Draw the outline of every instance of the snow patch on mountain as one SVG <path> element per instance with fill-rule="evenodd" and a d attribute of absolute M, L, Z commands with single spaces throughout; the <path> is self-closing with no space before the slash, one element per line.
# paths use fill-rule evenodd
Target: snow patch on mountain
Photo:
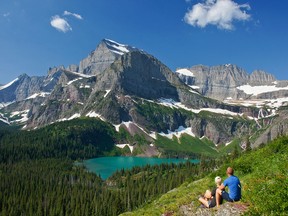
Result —
<path fill-rule="evenodd" d="M 2 90 L 10 86 L 17 81 L 18 81 L 19 78 L 17 78 L 15 79 L 7 84 L 6 84 L 2 86 L 0 86 L 0 90 Z"/>
<path fill-rule="evenodd" d="M 17 119 L 13 121 L 10 122 L 17 123 L 15 122 L 19 123 L 23 123 L 28 121 L 28 116 L 29 110 L 24 110 L 22 111 L 15 111 L 10 114 L 10 118 L 14 118 L 16 117 Z"/>
<path fill-rule="evenodd" d="M 236 100 L 228 99 L 223 102 L 228 104 L 235 105 L 239 105 L 248 107 L 250 106 L 254 106 L 258 108 L 260 108 L 266 106 L 271 107 L 269 108 L 276 109 L 276 111 L 279 107 L 288 105 L 288 97 L 283 97 L 285 98 L 269 99 L 260 99 L 240 100 Z"/>
<path fill-rule="evenodd" d="M 272 108 L 278 108 L 282 106 L 287 106 L 288 104 L 288 97 L 284 97 L 286 98 L 280 98 L 269 100 L 265 100 L 265 105 L 266 105 Z"/>
<path fill-rule="evenodd" d="M 109 93 L 110 93 L 111 89 L 110 90 L 106 90 L 106 92 L 104 96 L 105 99 L 106 97 Z"/>
<path fill-rule="evenodd" d="M 70 71 L 69 72 L 75 75 L 79 76 L 83 78 L 90 78 L 96 76 L 94 75 L 89 75 L 76 72 Z"/>
<path fill-rule="evenodd" d="M 36 93 L 26 98 L 25 100 L 37 98 L 35 97 L 47 97 L 45 96 L 52 94 L 48 92 L 39 92 L 41 93 Z"/>
<path fill-rule="evenodd" d="M 15 102 L 16 101 L 11 101 L 13 102 L 0 103 L 0 109 L 6 107 Z"/>
<path fill-rule="evenodd" d="M 129 52 L 128 47 L 127 49 L 128 45 L 121 44 L 115 41 L 109 39 L 105 39 L 105 42 L 108 47 L 110 50 L 111 51 L 119 55 L 122 55 Z"/>
<path fill-rule="evenodd" d="M 258 95 L 263 93 L 279 91 L 284 90 L 288 90 L 288 86 L 286 87 L 276 87 L 276 85 L 267 85 L 257 86 L 253 86 L 246 84 L 248 85 L 243 85 L 236 88 L 238 89 L 249 95 L 257 96 Z"/>
<path fill-rule="evenodd" d="M 150 132 L 152 133 L 148 134 L 150 137 L 156 140 L 157 138 L 157 133 L 155 132 Z"/>
<path fill-rule="evenodd" d="M 8 119 L 9 118 L 7 118 L 2 114 L 0 112 L 0 121 L 1 121 L 9 125 L 10 125 L 10 123 Z"/>
<path fill-rule="evenodd" d="M 73 119 L 78 118 L 81 116 L 79 113 L 76 113 L 71 116 L 72 117 L 59 119 L 58 118 L 57 122 L 68 121 Z"/>
<path fill-rule="evenodd" d="M 130 146 L 129 144 L 116 144 L 117 147 L 122 149 L 127 146 L 128 146 L 131 152 L 132 153 L 134 149 L 134 146 Z"/>
<path fill-rule="evenodd" d="M 104 121 L 106 120 L 99 114 L 94 111 L 90 111 L 90 112 L 86 114 L 86 117 L 96 118 L 100 118 L 103 122 Z"/>
<path fill-rule="evenodd" d="M 191 87 L 193 89 L 200 89 L 200 87 L 198 86 L 193 85 L 189 85 L 189 87 Z"/>
<path fill-rule="evenodd" d="M 187 134 L 193 137 L 195 137 L 195 135 L 192 131 L 192 128 L 191 127 L 185 128 L 182 126 L 179 127 L 179 128 L 174 131 L 170 131 L 169 129 L 167 134 L 162 132 L 160 133 L 159 134 L 159 135 L 164 136 L 170 139 L 173 139 L 173 136 L 175 136 L 179 139 L 180 138 L 182 134 Z"/>
<path fill-rule="evenodd" d="M 181 69 L 176 70 L 176 73 L 181 74 L 187 76 L 194 77 L 194 74 L 189 70 L 185 68 Z"/>
<path fill-rule="evenodd" d="M 79 88 L 91 88 L 91 86 L 89 85 L 85 85 L 81 84 Z"/>
<path fill-rule="evenodd" d="M 79 77 L 81 78 L 77 78 L 68 82 L 67 85 L 67 86 L 73 83 L 74 82 L 78 81 L 79 80 L 83 79 L 83 77 Z"/>
<path fill-rule="evenodd" d="M 128 128 L 129 129 L 130 124 L 134 124 L 133 123 L 132 121 L 124 122 L 123 120 L 123 122 L 117 125 L 114 125 L 116 131 L 119 132 L 121 125 L 125 125 L 127 129 Z"/>
<path fill-rule="evenodd" d="M 238 116 L 241 114 L 233 112 L 224 109 L 216 108 L 209 108 L 195 109 L 186 107 L 185 105 L 179 102 L 176 102 L 172 99 L 166 99 L 162 98 L 160 99 L 159 100 L 159 104 L 170 107 L 171 108 L 180 108 L 184 109 L 188 111 L 190 111 L 197 114 L 201 112 L 201 111 L 205 111 L 220 114 L 234 116 Z"/>

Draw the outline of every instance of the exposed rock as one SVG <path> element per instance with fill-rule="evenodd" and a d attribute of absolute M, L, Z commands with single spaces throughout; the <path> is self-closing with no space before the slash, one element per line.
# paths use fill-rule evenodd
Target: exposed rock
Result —
<path fill-rule="evenodd" d="M 57 84 L 51 93 L 41 104 L 37 103 L 33 104 L 32 109 L 31 116 L 27 123 L 27 128 L 32 128 L 41 126 L 63 119 L 68 119 L 72 116 L 76 114 L 80 115 L 82 108 L 83 110 L 84 105 L 92 91 L 91 87 L 95 85 L 95 77 L 86 78 L 70 72 L 66 71 L 62 71 Z"/>
<path fill-rule="evenodd" d="M 79 71 L 79 67 L 80 66 L 76 65 L 72 64 L 74 65 L 69 65 L 66 69 L 66 70 L 74 72 L 78 72 Z"/>
<path fill-rule="evenodd" d="M 240 203 L 230 203 L 226 202 L 218 208 L 214 207 L 214 208 L 207 209 L 209 208 L 202 208 L 200 207 L 195 210 L 194 204 L 192 203 L 189 205 L 184 205 L 180 207 L 179 212 L 180 210 L 180 215 L 185 216 L 238 216 L 242 215 L 248 210 L 248 206 L 246 204 Z"/>
<path fill-rule="evenodd" d="M 107 39 L 104 39 L 97 47 L 95 51 L 91 52 L 88 57 L 82 60 L 79 65 L 79 70 L 78 70 L 80 73 L 97 75 L 97 74 L 101 73 L 109 67 L 117 58 L 125 53 L 136 49 L 127 45 L 123 45 Z"/>
<path fill-rule="evenodd" d="M 275 77 L 271 74 L 265 72 L 261 70 L 255 70 L 254 73 L 253 71 L 249 77 L 249 81 L 248 83 L 253 86 L 256 85 L 270 85 L 274 82 L 276 81 Z"/>
<path fill-rule="evenodd" d="M 65 67 L 63 65 L 56 67 L 57 66 L 51 67 L 49 68 L 47 74 L 48 74 L 47 78 L 49 78 L 53 76 L 53 75 L 59 71 L 64 70 L 65 70 Z"/>
<path fill-rule="evenodd" d="M 235 65 L 228 64 L 226 65 L 222 65 L 209 67 L 201 65 L 194 66 L 190 68 L 177 70 L 176 72 L 183 82 L 200 92 L 202 95 L 219 100 L 223 100 L 227 98 L 239 99 L 240 98 L 250 98 L 251 96 L 246 94 L 242 91 L 238 90 L 237 87 L 248 84 L 252 86 L 275 85 L 276 81 L 275 77 L 272 75 L 260 70 L 256 70 L 250 75 L 244 70 Z M 263 95 L 258 96 L 253 96 L 256 98 L 263 98 Z M 281 96 L 275 92 L 273 94 L 278 97 Z M 186 73 L 182 73 L 180 72 L 186 69 Z M 189 76 L 188 71 L 192 72 Z M 272 97 L 267 96 L 268 99 Z M 286 90 L 286 95 L 288 92 Z"/>
<path fill-rule="evenodd" d="M 44 79 L 44 77 L 30 77 L 26 74 L 23 74 L 13 81 L 0 89 L 0 103 L 3 103 L 15 101 L 21 101 L 35 93 L 39 92 Z"/>
<path fill-rule="evenodd" d="M 162 97 L 176 99 L 174 100 L 179 100 L 177 90 L 173 82 L 180 83 L 179 78 L 174 74 L 165 66 L 155 58 L 149 55 L 142 52 L 135 51 L 126 54 L 112 64 L 104 73 L 99 76 L 98 81 L 95 87 L 95 91 L 103 90 L 114 89 L 118 92 L 125 94 L 132 95 L 130 96 L 136 95 L 139 97 L 150 99 L 158 99 Z"/>
<path fill-rule="evenodd" d="M 281 110 L 280 112 L 279 110 L 279 115 L 272 121 L 274 122 L 269 122 L 268 127 L 265 131 L 265 132 L 260 135 L 259 137 L 252 145 L 253 148 L 260 146 L 262 144 L 266 144 L 266 143 L 271 141 L 276 138 L 281 136 L 288 135 L 288 110 Z"/>

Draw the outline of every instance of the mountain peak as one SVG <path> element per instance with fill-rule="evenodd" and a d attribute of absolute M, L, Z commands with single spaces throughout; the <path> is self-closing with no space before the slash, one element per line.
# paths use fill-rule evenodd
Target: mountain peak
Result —
<path fill-rule="evenodd" d="M 119 54 L 117 55 L 122 55 L 129 52 L 129 46 L 127 45 L 121 44 L 115 41 L 108 39 L 103 39 L 102 42 L 106 45 L 108 49 L 114 53 Z"/>
<path fill-rule="evenodd" d="M 103 72 L 106 69 L 118 58 L 123 55 L 132 51 L 135 51 L 139 49 L 130 46 L 119 43 L 110 39 L 103 39 L 101 42 L 93 52 L 91 52 L 89 56 L 81 61 L 79 65 L 79 70 L 78 72 L 90 75 L 96 75 Z"/>

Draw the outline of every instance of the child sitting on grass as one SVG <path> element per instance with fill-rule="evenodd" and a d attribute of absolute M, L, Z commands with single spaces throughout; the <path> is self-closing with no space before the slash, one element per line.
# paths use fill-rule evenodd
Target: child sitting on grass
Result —
<path fill-rule="evenodd" d="M 210 190 L 206 190 L 205 194 L 199 198 L 200 203 L 201 201 L 202 206 L 208 208 L 212 208 L 216 206 L 216 191 L 219 186 L 220 188 L 220 186 L 222 182 L 221 177 L 217 176 L 215 179 L 216 188 L 213 189 L 212 192 Z M 220 201 L 222 204 L 222 199 Z"/>

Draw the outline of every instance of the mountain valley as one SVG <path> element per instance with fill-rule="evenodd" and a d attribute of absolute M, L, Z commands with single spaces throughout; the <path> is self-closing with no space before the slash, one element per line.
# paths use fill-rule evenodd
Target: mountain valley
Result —
<path fill-rule="evenodd" d="M 238 66 L 229 64 L 210 67 L 201 65 L 185 68 L 179 68 L 174 72 L 153 56 L 142 50 L 105 39 L 87 57 L 80 61 L 79 65 L 62 66 L 50 68 L 46 76 L 33 77 L 23 74 L 9 83 L 0 86 L 0 215 L 121 215 L 216 215 L 235 215 L 245 213 L 254 215 L 271 214 L 280 215 L 287 210 L 286 198 L 287 158 L 288 113 L 288 81 L 279 81 L 272 75 L 262 71 L 255 71 L 250 75 Z M 198 208 L 197 196 L 212 186 L 215 176 L 223 176 L 227 166 L 233 166 L 243 182 L 243 198 L 240 203 L 226 203 L 216 210 Z M 138 166 L 131 169 L 122 168 L 104 180 L 101 176 L 90 172 L 81 163 L 88 158 L 123 156 L 144 157 L 181 158 L 186 163 Z M 196 159 L 197 163 L 191 163 L 189 159 Z M 263 204 L 264 198 L 268 202 Z"/>

